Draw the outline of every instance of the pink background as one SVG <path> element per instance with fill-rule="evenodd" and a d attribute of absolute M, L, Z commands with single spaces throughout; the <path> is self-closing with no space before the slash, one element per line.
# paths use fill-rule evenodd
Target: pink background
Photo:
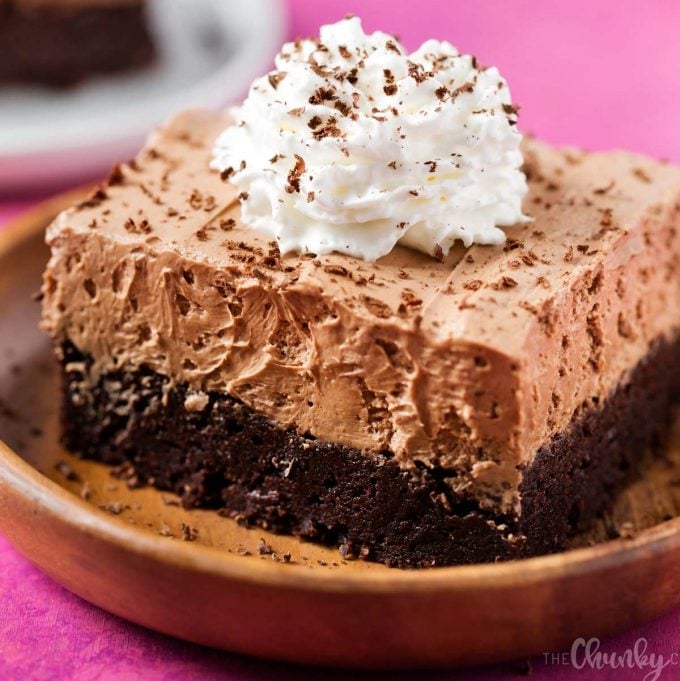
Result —
<path fill-rule="evenodd" d="M 589 2 L 522 0 L 315 0 L 290 0 L 292 37 L 316 34 L 319 24 L 338 19 L 350 12 L 363 17 L 366 30 L 380 29 L 398 34 L 410 49 L 429 37 L 447 38 L 463 51 L 475 53 L 482 63 L 497 65 L 510 84 L 515 101 L 521 105 L 521 127 L 557 144 L 575 144 L 594 149 L 621 147 L 680 162 L 680 3 L 669 0 L 593 0 Z M 102 612 L 57 586 L 24 560 L 0 536 L 0 679 L 226 679 L 249 681 L 276 679 L 353 678 L 357 675 L 291 668 L 202 649 L 149 632 Z M 680 611 L 603 644 L 605 650 L 623 651 L 644 635 L 652 652 L 667 655 L 680 650 Z M 644 671 L 596 673 L 574 671 L 568 666 L 546 664 L 540 659 L 533 662 L 535 678 L 548 679 L 643 679 Z M 455 677 L 462 680 L 517 679 L 514 665 L 470 671 Z M 7 197 L 0 205 L 0 225 L 36 200 Z M 421 679 L 452 679 L 453 673 L 420 674 Z M 679 678 L 680 665 L 665 671 L 661 678 Z M 391 675 L 378 678 L 415 678 L 415 674 Z"/>

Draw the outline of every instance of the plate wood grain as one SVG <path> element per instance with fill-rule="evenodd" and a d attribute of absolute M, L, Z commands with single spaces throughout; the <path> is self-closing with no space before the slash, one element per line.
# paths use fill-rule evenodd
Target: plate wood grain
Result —
<path fill-rule="evenodd" d="M 59 388 L 50 342 L 37 328 L 39 305 L 33 300 L 48 253 L 43 243 L 43 228 L 57 211 L 75 199 L 71 193 L 40 206 L 0 234 L 0 529 L 21 553 L 66 588 L 106 610 L 150 628 L 205 645 L 278 660 L 358 668 L 404 668 L 470 665 L 525 657 L 566 648 L 576 637 L 605 636 L 651 619 L 680 606 L 680 431 L 668 449 L 668 457 L 649 466 L 642 478 L 623 492 L 611 512 L 587 535 L 575 538 L 574 548 L 563 554 L 501 564 L 403 571 L 361 561 L 343 561 L 337 551 L 255 529 L 247 529 L 213 512 L 184 510 L 174 496 L 149 489 L 130 489 L 104 465 L 76 459 L 59 447 L 57 423 Z"/>

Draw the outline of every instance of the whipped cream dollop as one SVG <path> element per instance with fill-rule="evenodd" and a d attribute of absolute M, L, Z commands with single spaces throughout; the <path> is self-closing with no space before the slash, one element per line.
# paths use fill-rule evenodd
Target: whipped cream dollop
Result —
<path fill-rule="evenodd" d="M 398 243 L 441 258 L 457 239 L 466 244 L 501 244 L 506 237 L 500 228 L 526 220 L 520 205 L 527 189 L 520 146 L 522 137 L 516 127 L 516 108 L 512 105 L 508 86 L 496 68 L 481 68 L 473 56 L 461 55 L 450 43 L 430 40 L 410 55 L 394 37 L 381 32 L 365 35 L 359 19 L 352 17 L 321 28 L 319 40 L 304 40 L 286 44 L 276 58 L 276 69 L 253 83 L 247 98 L 234 112 L 235 122 L 217 138 L 211 165 L 240 190 L 243 223 L 275 237 L 282 252 L 296 251 L 323 254 L 335 251 L 371 261 L 388 254 Z"/>

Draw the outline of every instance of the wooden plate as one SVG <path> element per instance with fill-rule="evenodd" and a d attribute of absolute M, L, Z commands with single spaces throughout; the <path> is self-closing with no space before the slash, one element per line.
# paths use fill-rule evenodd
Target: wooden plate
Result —
<path fill-rule="evenodd" d="M 37 289 L 47 253 L 41 239 L 44 225 L 59 208 L 73 200 L 72 194 L 39 207 L 0 235 L 0 436 L 0 528 L 21 552 L 66 588 L 113 613 L 156 630 L 199 643 L 258 656 L 296 662 L 362 668 L 432 667 L 484 663 L 561 650 L 577 637 L 602 636 L 632 626 L 680 606 L 680 441 L 677 436 L 666 461 L 657 462 L 641 479 L 622 494 L 615 507 L 590 535 L 576 539 L 581 546 L 564 554 L 505 564 L 403 571 L 360 561 L 344 562 L 335 550 L 243 527 L 212 512 L 184 511 L 172 496 L 149 489 L 130 490 L 104 466 L 71 458 L 57 443 L 58 384 L 49 342 L 37 328 L 39 305 L 30 297 Z M 623 527 L 628 537 L 593 545 Z"/>

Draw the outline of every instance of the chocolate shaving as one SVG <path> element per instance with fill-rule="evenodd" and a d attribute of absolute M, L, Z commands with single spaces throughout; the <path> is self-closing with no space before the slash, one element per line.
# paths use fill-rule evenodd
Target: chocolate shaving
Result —
<path fill-rule="evenodd" d="M 385 46 L 387 50 L 395 53 L 401 55 L 401 52 L 394 41 L 390 40 L 386 41 Z"/>
<path fill-rule="evenodd" d="M 321 128 L 313 131 L 312 135 L 315 140 L 320 140 L 329 137 L 342 137 L 342 131 L 337 126 L 337 120 L 334 116 L 330 116 L 328 119 L 326 124 Z"/>
<path fill-rule="evenodd" d="M 295 154 L 296 161 L 294 167 L 288 172 L 286 191 L 288 193 L 300 193 L 300 179 L 305 170 L 305 163 L 302 157 L 297 154 Z"/>
<path fill-rule="evenodd" d="M 408 72 L 409 76 L 415 80 L 417 84 L 420 84 L 426 80 L 434 75 L 432 72 L 425 72 L 423 66 L 415 63 L 408 60 Z"/>
<path fill-rule="evenodd" d="M 352 276 L 350 272 L 344 267 L 340 265 L 334 264 L 322 266 L 324 271 L 329 274 L 351 278 Z"/>
<path fill-rule="evenodd" d="M 435 95 L 440 101 L 444 102 L 449 94 L 449 93 L 448 89 L 443 86 L 438 88 L 435 91 Z"/>
<path fill-rule="evenodd" d="M 340 112 L 343 116 L 349 116 L 351 112 L 352 107 L 348 104 L 339 99 L 334 102 L 334 108 Z"/>
<path fill-rule="evenodd" d="M 318 64 L 318 63 L 312 54 L 308 59 L 308 63 L 312 71 L 318 76 L 323 78 L 327 78 L 332 75 L 332 71 Z M 320 51 L 328 51 L 325 47 L 319 44 L 317 48 Z"/>
<path fill-rule="evenodd" d="M 148 234 L 153 230 L 147 219 L 143 219 L 137 224 L 133 218 L 128 218 L 123 225 L 125 230 L 130 233 L 137 234 Z"/>
<path fill-rule="evenodd" d="M 455 100 L 459 95 L 473 92 L 474 88 L 474 84 L 467 82 L 454 90 L 451 94 L 451 101 Z"/>
<path fill-rule="evenodd" d="M 611 180 L 606 186 L 599 188 L 593 190 L 593 193 L 597 195 L 603 195 L 609 192 L 615 185 L 615 181 Z"/>
<path fill-rule="evenodd" d="M 310 104 L 315 105 L 319 105 L 325 102 L 333 101 L 338 98 L 333 89 L 320 87 L 314 93 L 308 100 Z"/>
<path fill-rule="evenodd" d="M 358 80 L 358 68 L 354 68 L 350 70 L 346 76 L 346 80 L 352 85 L 356 84 Z"/>
<path fill-rule="evenodd" d="M 513 288 L 519 285 L 518 284 L 517 281 L 512 278 L 508 276 L 503 276 L 499 281 L 494 283 L 492 286 L 495 290 L 499 290 Z"/>
<path fill-rule="evenodd" d="M 613 223 L 613 212 L 611 208 L 607 208 L 602 211 L 602 216 L 600 221 L 600 225 L 606 227 L 610 227 Z"/>
<path fill-rule="evenodd" d="M 112 169 L 109 175 L 107 182 L 108 186 L 115 186 L 123 184 L 124 180 L 124 175 L 120 164 L 115 164 Z"/>
<path fill-rule="evenodd" d="M 76 208 L 82 209 L 89 208 L 93 208 L 99 206 L 102 202 L 108 198 L 106 191 L 101 187 L 99 187 L 86 199 L 78 204 Z"/>
<path fill-rule="evenodd" d="M 284 80 L 287 75 L 287 72 L 276 72 L 268 74 L 268 82 L 275 91 L 277 89 L 279 84 Z"/>
<path fill-rule="evenodd" d="M 632 170 L 633 174 L 636 178 L 645 183 L 651 183 L 652 181 L 651 177 L 647 173 L 645 170 L 639 167 L 637 167 Z"/>
<path fill-rule="evenodd" d="M 463 283 L 463 288 L 469 290 L 475 291 L 481 288 L 483 281 L 476 279 L 475 280 L 471 280 Z"/>
<path fill-rule="evenodd" d="M 314 115 L 308 122 L 308 126 L 313 130 L 319 127 L 322 123 L 322 119 L 317 115 Z"/>
<path fill-rule="evenodd" d="M 383 72 L 386 83 L 383 89 L 384 93 L 389 96 L 392 96 L 398 93 L 398 88 L 396 84 L 394 76 L 390 69 L 384 69 Z"/>

